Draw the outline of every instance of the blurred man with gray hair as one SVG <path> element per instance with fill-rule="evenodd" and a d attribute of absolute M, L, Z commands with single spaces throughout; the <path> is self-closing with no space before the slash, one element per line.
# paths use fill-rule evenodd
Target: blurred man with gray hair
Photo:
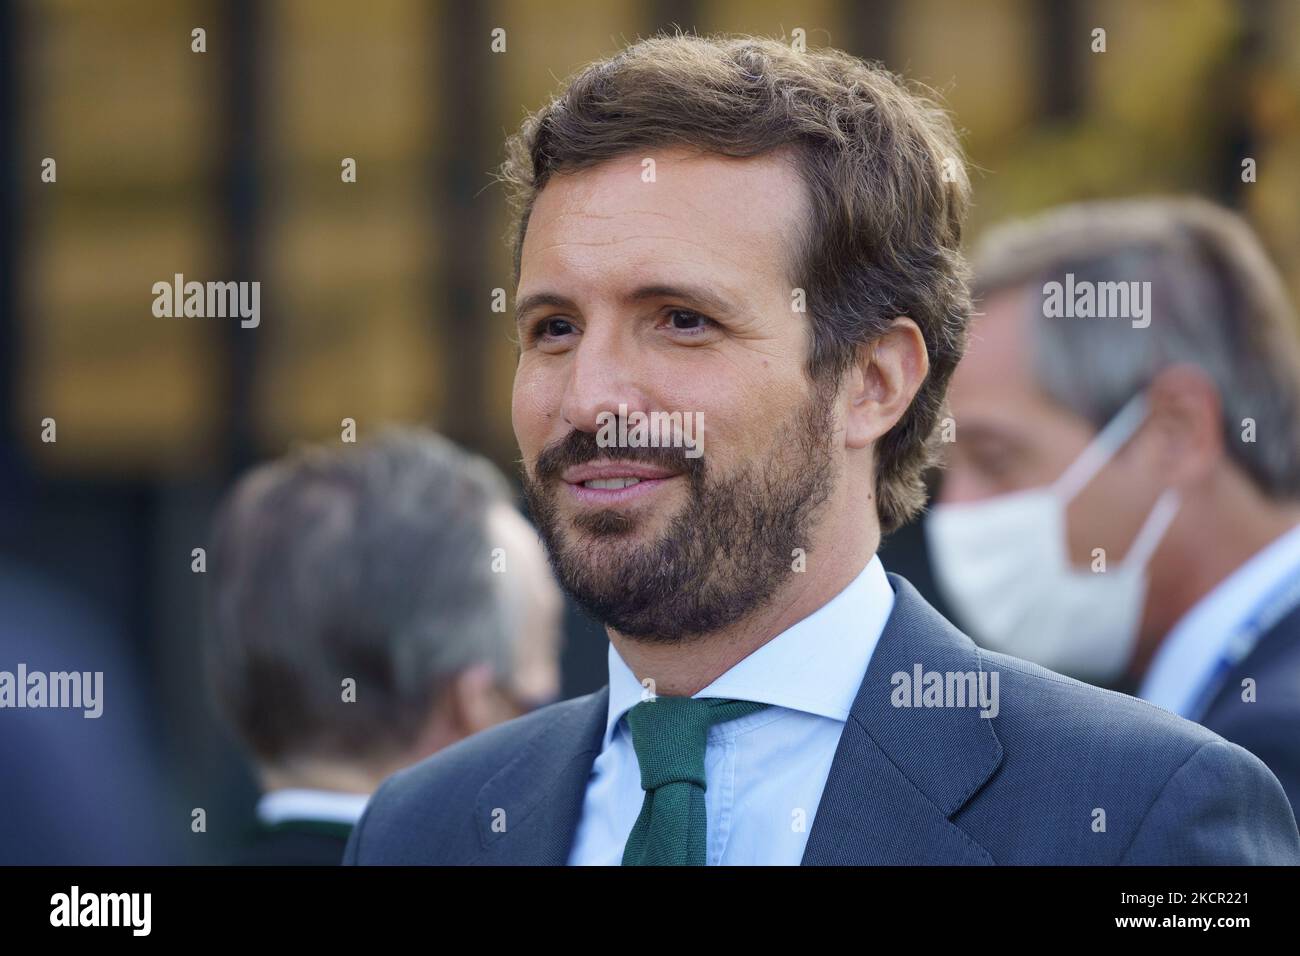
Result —
<path fill-rule="evenodd" d="M 218 704 L 254 757 L 264 794 L 257 807 L 259 831 L 236 855 L 242 863 L 339 863 L 349 831 L 383 777 L 457 741 L 557 698 L 561 598 L 537 535 L 511 504 L 507 483 L 490 463 L 425 430 L 395 429 L 360 445 L 317 446 L 255 469 L 236 485 L 218 515 L 210 564 L 212 591 L 208 665 Z"/>
<path fill-rule="evenodd" d="M 961 621 L 987 646 L 1080 678 L 1125 689 L 1203 725 L 1258 755 L 1278 777 L 1294 806 L 1300 806 L 1300 352 L 1297 323 L 1279 278 L 1244 221 L 1225 210 L 1199 200 L 1151 199 L 1073 205 L 993 230 L 975 253 L 977 318 L 967 356 L 956 371 L 949 395 L 953 414 L 947 471 L 927 528 L 939 584 Z"/>

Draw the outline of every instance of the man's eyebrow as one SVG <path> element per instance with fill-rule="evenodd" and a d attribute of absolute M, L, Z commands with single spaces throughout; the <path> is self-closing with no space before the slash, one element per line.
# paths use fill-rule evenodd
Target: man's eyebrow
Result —
<path fill-rule="evenodd" d="M 570 299 L 557 293 L 549 292 L 540 292 L 527 295 L 516 303 L 515 316 L 516 324 L 521 323 L 526 315 L 540 308 L 548 306 L 573 311 L 577 310 L 576 304 Z"/>
<path fill-rule="evenodd" d="M 632 303 L 655 299 L 676 299 L 697 304 L 704 310 L 716 315 L 725 316 L 734 313 L 734 307 L 721 297 L 701 287 L 688 285 L 657 283 L 638 287 L 622 297 L 626 303 Z M 517 303 L 515 313 L 517 323 L 522 322 L 525 316 L 538 309 L 546 306 L 573 311 L 577 310 L 576 302 L 556 292 L 539 292 L 527 295 Z"/>
<path fill-rule="evenodd" d="M 1024 450 L 1025 444 L 1022 438 L 1014 431 L 996 423 L 976 422 L 959 423 L 958 427 L 962 430 L 964 440 L 968 445 L 973 444 L 1000 446 L 1011 453 L 1017 453 Z"/>
<path fill-rule="evenodd" d="M 650 299 L 669 298 L 692 302 L 701 306 L 704 310 L 721 315 L 730 315 L 735 309 L 721 297 L 708 290 L 698 286 L 666 284 L 661 283 L 642 286 L 629 293 L 624 299 L 630 303 Z"/>

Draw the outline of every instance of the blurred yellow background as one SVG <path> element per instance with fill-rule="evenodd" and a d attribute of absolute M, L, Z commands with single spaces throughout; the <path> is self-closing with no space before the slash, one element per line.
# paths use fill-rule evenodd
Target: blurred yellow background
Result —
<path fill-rule="evenodd" d="M 492 178 L 505 135 L 571 71 L 648 32 L 675 24 L 694 30 L 806 36 L 808 45 L 833 45 L 875 58 L 939 91 L 963 128 L 975 175 L 974 227 L 1061 201 L 1156 191 L 1196 191 L 1241 207 L 1258 227 L 1296 292 L 1300 287 L 1300 93 L 1300 3 L 1215 0 L 792 2 L 761 0 L 685 3 L 500 0 L 482 4 L 396 0 L 221 3 L 192 0 L 51 0 L 17 5 L 21 229 L 17 250 L 13 430 L 44 474 L 143 478 L 190 477 L 283 451 L 293 439 L 334 436 L 346 416 L 363 432 L 389 419 L 424 419 L 507 465 L 515 455 L 508 408 L 514 357 L 508 317 L 490 310 L 494 288 L 510 289 L 504 197 Z M 261 280 L 263 321 L 255 331 L 227 321 L 155 319 L 150 286 L 178 272 L 190 279 Z M 58 445 L 40 443 L 38 422 L 48 415 L 59 422 Z M 40 182 L 43 158 L 57 160 L 57 184 Z M 1240 182 L 1240 161 L 1255 158 L 1258 182 Z M 357 161 L 357 183 L 340 181 L 345 156 Z M 192 29 L 206 30 L 206 53 L 191 52 Z M 1106 52 L 1090 51 L 1095 27 L 1106 29 Z M 505 30 L 506 51 L 491 52 L 491 31 Z"/>

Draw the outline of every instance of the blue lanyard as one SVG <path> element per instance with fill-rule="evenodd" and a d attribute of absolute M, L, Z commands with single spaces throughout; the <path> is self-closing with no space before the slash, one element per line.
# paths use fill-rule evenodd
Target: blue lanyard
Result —
<path fill-rule="evenodd" d="M 1246 621 L 1233 633 L 1195 699 L 1195 705 L 1187 715 L 1188 719 L 1199 720 L 1222 690 L 1228 674 L 1254 650 L 1260 639 L 1300 604 L 1300 569 L 1293 569 L 1278 586 L 1272 589 Z"/>

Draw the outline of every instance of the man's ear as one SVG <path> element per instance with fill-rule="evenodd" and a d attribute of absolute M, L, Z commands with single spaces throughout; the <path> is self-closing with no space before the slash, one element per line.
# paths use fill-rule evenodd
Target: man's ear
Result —
<path fill-rule="evenodd" d="M 492 666 L 486 662 L 479 662 L 456 674 L 447 686 L 446 701 L 452 726 L 460 736 L 469 736 L 492 726 L 502 719 L 494 704 L 493 697 L 495 682 Z"/>
<path fill-rule="evenodd" d="M 885 332 L 871 342 L 859 347 L 857 361 L 851 373 L 847 398 L 845 444 L 851 448 L 865 448 L 889 431 L 903 415 L 928 374 L 929 360 L 924 338 L 917 324 L 910 317 L 896 317 Z"/>
<path fill-rule="evenodd" d="M 1164 369 L 1154 377 L 1147 391 L 1149 408 L 1146 430 L 1150 430 L 1151 440 L 1141 446 L 1151 458 L 1151 465 L 1173 486 L 1193 484 L 1205 478 L 1225 455 L 1221 397 L 1215 384 L 1203 370 L 1191 364 L 1179 364 Z"/>

